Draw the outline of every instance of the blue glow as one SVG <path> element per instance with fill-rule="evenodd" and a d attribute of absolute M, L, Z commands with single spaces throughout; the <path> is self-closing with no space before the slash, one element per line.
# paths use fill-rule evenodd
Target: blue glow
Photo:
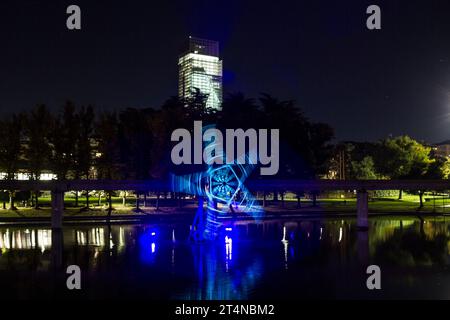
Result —
<path fill-rule="evenodd" d="M 157 252 L 157 246 L 159 239 L 160 234 L 159 229 L 153 226 L 144 227 L 143 231 L 140 235 L 138 241 L 139 248 L 140 254 L 140 259 L 143 263 L 148 264 L 154 264 Z"/>

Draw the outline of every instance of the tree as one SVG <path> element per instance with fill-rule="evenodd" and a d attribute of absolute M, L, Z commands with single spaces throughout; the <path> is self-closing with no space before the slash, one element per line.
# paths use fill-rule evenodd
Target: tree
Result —
<path fill-rule="evenodd" d="M 442 179 L 448 176 L 448 164 L 446 160 L 440 159 L 435 159 L 431 157 L 431 148 L 423 145 L 407 136 L 399 136 L 401 137 L 389 138 L 381 142 L 381 152 L 379 160 L 380 171 L 381 169 L 392 178 L 401 179 Z M 419 208 L 423 208 L 423 195 L 426 190 L 411 190 L 410 192 L 418 194 L 420 204 Z"/>
<path fill-rule="evenodd" d="M 151 150 L 153 146 L 153 136 L 151 128 L 151 121 L 154 111 L 151 109 L 142 109 L 128 108 L 119 114 L 119 135 L 120 153 L 121 161 L 126 169 L 124 173 L 125 178 L 137 179 L 141 180 L 150 178 L 151 156 Z"/>
<path fill-rule="evenodd" d="M 399 136 L 397 137 L 384 139 L 379 144 L 379 148 L 376 157 L 376 166 L 380 173 L 392 179 L 401 179 L 410 178 L 413 176 L 418 176 L 417 172 L 422 170 L 421 167 L 425 162 L 429 161 L 430 148 L 424 146 L 408 136 Z M 399 199 L 403 198 L 401 189 L 399 192 Z"/>
<path fill-rule="evenodd" d="M 98 155 L 95 160 L 95 166 L 96 164 L 99 179 L 116 179 L 120 177 L 120 169 L 121 169 L 119 160 L 118 139 L 118 122 L 116 113 L 112 112 L 106 112 L 101 114 L 95 126 L 95 137 L 98 143 L 97 150 Z M 112 207 L 112 191 L 108 190 L 106 193 L 108 197 L 108 215 L 111 215 Z M 101 192 L 99 195 L 99 206 L 101 203 Z"/>
<path fill-rule="evenodd" d="M 49 140 L 52 146 L 51 159 L 51 166 L 58 179 L 62 180 L 66 179 L 70 170 L 74 168 L 75 163 L 74 159 L 76 148 L 76 139 L 79 127 L 77 118 L 75 112 L 75 107 L 69 100 L 64 107 L 62 115 L 54 119 L 49 136 Z"/>
<path fill-rule="evenodd" d="M 333 151 L 333 147 L 330 142 L 334 136 L 334 131 L 330 125 L 323 123 L 312 123 L 310 127 L 309 139 L 310 141 L 310 146 L 312 150 L 312 158 L 311 165 L 313 168 L 315 175 L 322 174 L 326 174 L 326 165 L 328 161 L 331 157 Z"/>
<path fill-rule="evenodd" d="M 15 174 L 18 170 L 23 150 L 22 146 L 23 130 L 23 115 L 14 115 L 9 120 L 0 120 L 0 167 L 5 173 L 4 179 L 9 180 L 15 179 Z M 14 190 L 8 190 L 9 198 L 9 209 L 16 209 L 14 205 Z"/>
<path fill-rule="evenodd" d="M 352 161 L 351 164 L 352 172 L 352 176 L 357 179 L 365 180 L 376 179 L 377 175 L 375 169 L 374 162 L 371 156 L 366 156 L 360 161 Z"/>
<path fill-rule="evenodd" d="M 334 135 L 333 129 L 327 124 L 310 122 L 292 100 L 285 101 L 281 101 L 267 94 L 263 94 L 260 99 L 264 120 L 260 122 L 267 128 L 271 128 L 280 129 L 280 158 L 282 162 L 278 176 L 283 177 L 312 178 L 326 171 L 326 164 L 331 155 L 333 149 L 330 142 Z"/>
<path fill-rule="evenodd" d="M 410 174 L 406 177 L 413 179 L 442 179 L 446 176 L 447 164 L 446 166 L 447 161 L 440 159 L 432 159 L 428 157 L 426 158 L 419 157 L 414 160 L 412 164 Z M 419 208 L 423 208 L 423 197 L 425 190 L 413 190 L 412 193 L 417 193 L 419 196 L 419 200 L 420 204 Z M 431 148 L 426 148 L 430 151 L 431 151 Z"/>
<path fill-rule="evenodd" d="M 120 177 L 120 168 L 118 144 L 119 137 L 118 128 L 118 121 L 116 113 L 112 112 L 105 112 L 100 115 L 95 127 L 95 138 L 97 142 L 97 153 L 98 155 L 95 160 L 95 164 L 97 169 L 99 179 L 116 179 Z"/>
<path fill-rule="evenodd" d="M 152 165 L 153 132 L 152 131 L 152 119 L 155 114 L 154 110 L 150 108 L 144 109 L 128 108 L 119 114 L 119 135 L 120 153 L 121 161 L 125 167 L 124 174 L 125 178 L 141 180 L 149 179 Z M 136 191 L 136 207 L 135 211 L 141 211 L 139 207 L 139 193 Z"/>
<path fill-rule="evenodd" d="M 218 127 L 222 129 L 229 128 L 262 128 L 263 115 L 259 107 L 256 103 L 254 99 L 247 98 L 241 93 L 234 93 L 227 96 L 223 102 L 221 111 L 218 114 Z"/>
<path fill-rule="evenodd" d="M 44 169 L 49 168 L 49 163 L 51 151 L 49 140 L 50 132 L 53 120 L 51 115 L 45 105 L 42 104 L 35 107 L 25 118 L 25 134 L 27 141 L 27 145 L 24 151 L 28 165 L 30 180 L 39 180 L 41 174 Z M 39 190 L 35 190 L 34 194 L 35 196 L 35 208 L 38 209 L 39 205 L 38 200 Z"/>
<path fill-rule="evenodd" d="M 181 102 L 184 106 L 184 111 L 187 118 L 193 120 L 207 120 L 213 118 L 216 112 L 216 110 L 210 107 L 207 107 L 206 103 L 209 95 L 203 93 L 196 87 L 192 96 L 181 100 Z"/>
<path fill-rule="evenodd" d="M 77 132 L 76 142 L 75 159 L 75 178 L 77 179 L 82 178 L 89 179 L 90 170 L 93 163 L 92 158 L 92 154 L 93 150 L 92 145 L 92 139 L 94 128 L 94 121 L 95 117 L 92 105 L 87 107 L 88 108 L 82 107 L 76 116 L 78 125 L 79 125 Z M 89 192 L 87 189 L 86 194 L 86 209 L 90 208 L 89 207 Z M 76 197 L 76 202 L 78 200 Z"/>
<path fill-rule="evenodd" d="M 172 146 L 171 141 L 171 135 L 174 130 L 180 128 L 188 128 L 192 126 L 193 120 L 189 117 L 185 103 L 185 101 L 181 100 L 177 97 L 172 97 L 163 104 L 160 111 L 156 111 L 150 122 L 151 130 L 153 134 L 153 146 L 154 146 L 152 154 L 151 176 L 157 178 L 166 178 L 169 172 L 174 172 L 176 169 L 172 163 L 170 155 Z"/>

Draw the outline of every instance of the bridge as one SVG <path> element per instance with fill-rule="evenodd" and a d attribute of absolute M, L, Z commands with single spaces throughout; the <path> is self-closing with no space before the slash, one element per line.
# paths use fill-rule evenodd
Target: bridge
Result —
<path fill-rule="evenodd" d="M 437 191 L 442 190 L 450 190 L 450 180 L 298 180 L 254 179 L 245 182 L 245 186 L 252 192 L 276 192 L 283 193 L 288 191 L 296 193 L 301 192 L 310 192 L 317 193 L 322 191 L 335 190 L 355 190 L 357 193 L 357 227 L 363 229 L 368 228 L 368 196 L 367 191 L 372 190 L 418 190 L 422 191 L 429 190 Z M 56 180 L 45 181 L 15 180 L 0 180 L 0 190 L 43 191 L 50 191 L 52 211 L 51 220 L 52 228 L 61 228 L 64 208 L 64 192 L 73 191 L 79 191 L 104 190 L 108 191 L 121 190 L 132 190 L 140 192 L 167 192 L 172 191 L 170 181 L 158 180 L 139 181 L 137 180 L 66 180 L 62 181 Z"/>

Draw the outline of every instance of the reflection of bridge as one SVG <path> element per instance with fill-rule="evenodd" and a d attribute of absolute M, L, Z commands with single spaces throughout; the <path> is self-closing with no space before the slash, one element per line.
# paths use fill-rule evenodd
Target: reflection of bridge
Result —
<path fill-rule="evenodd" d="M 248 189 L 253 192 L 259 191 L 266 192 L 317 192 L 331 190 L 357 190 L 357 226 L 363 228 L 367 228 L 368 224 L 368 190 L 450 190 L 450 180 L 248 180 L 245 184 Z M 121 180 L 96 180 L 38 181 L 16 180 L 12 181 L 0 180 L 0 190 L 24 190 L 22 191 L 34 190 L 51 191 L 52 217 L 52 228 L 60 228 L 62 225 L 62 218 L 64 207 L 64 192 L 70 191 L 93 190 L 105 190 L 109 191 L 118 190 L 133 190 L 141 192 L 165 192 L 172 191 L 169 181 L 155 180 L 143 181 Z"/>

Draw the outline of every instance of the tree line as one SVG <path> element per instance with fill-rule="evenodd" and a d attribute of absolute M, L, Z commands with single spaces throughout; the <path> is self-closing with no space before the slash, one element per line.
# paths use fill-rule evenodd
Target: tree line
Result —
<path fill-rule="evenodd" d="M 349 142 L 333 144 L 334 130 L 329 124 L 310 121 L 293 100 L 280 100 L 268 94 L 262 94 L 256 99 L 249 98 L 241 93 L 230 94 L 224 100 L 220 111 L 206 107 L 206 96 L 197 91 L 191 99 L 170 98 L 158 108 L 127 108 L 117 111 L 107 111 L 99 112 L 92 106 L 77 107 L 73 102 L 67 101 L 56 114 L 43 105 L 37 105 L 30 111 L 14 114 L 0 120 L 0 171 L 4 173 L 4 179 L 14 180 L 17 172 L 25 172 L 31 180 L 39 180 L 42 172 L 51 171 L 59 180 L 76 179 L 133 179 L 142 180 L 167 178 L 169 173 L 184 173 L 190 170 L 201 170 L 197 167 L 176 166 L 171 163 L 170 156 L 172 145 L 170 137 L 174 129 L 181 128 L 192 129 L 194 120 L 202 120 L 204 125 L 214 124 L 218 129 L 255 128 L 280 129 L 280 168 L 276 178 L 312 179 L 329 175 L 330 171 L 345 171 L 345 179 L 446 179 L 450 170 L 447 160 L 435 156 L 432 149 L 406 136 L 391 137 L 375 142 Z M 345 160 L 339 159 L 338 155 L 344 155 Z"/>
<path fill-rule="evenodd" d="M 404 135 L 395 137 L 388 137 L 375 142 L 350 142 L 342 143 L 336 146 L 337 154 L 341 154 L 345 158 L 344 167 L 348 179 L 414 179 L 418 180 L 423 179 L 448 179 L 450 172 L 450 163 L 447 158 L 437 155 L 432 147 L 421 143 L 408 136 Z M 421 208 L 423 205 L 423 195 L 426 190 L 407 190 L 413 193 L 418 194 Z M 338 167 L 338 160 L 336 157 L 330 160 L 331 167 Z M 399 189 L 398 198 L 402 200 L 402 190 Z"/>
<path fill-rule="evenodd" d="M 170 160 L 171 143 L 170 138 L 172 131 L 178 128 L 192 129 L 193 120 L 202 120 L 204 125 L 215 124 L 219 129 L 232 128 L 275 128 L 280 129 L 280 169 L 277 177 L 302 178 L 313 178 L 327 171 L 327 162 L 333 151 L 331 141 L 334 135 L 333 130 L 328 124 L 311 122 L 291 100 L 280 100 L 268 94 L 263 94 L 257 99 L 246 98 L 242 93 L 231 94 L 225 98 L 221 110 L 206 108 L 206 96 L 198 92 L 190 99 L 169 98 L 160 108 L 127 108 L 122 110 L 97 112 L 93 106 L 77 106 L 68 100 L 57 113 L 51 112 L 44 104 L 38 105 L 28 112 L 17 113 L 0 120 L 0 171 L 5 173 L 4 179 L 14 180 L 18 171 L 26 172 L 30 180 L 40 180 L 41 173 L 49 171 L 55 174 L 58 180 L 75 179 L 136 179 L 140 180 L 166 178 L 170 171 L 177 173 L 192 169 L 173 165 Z"/>

